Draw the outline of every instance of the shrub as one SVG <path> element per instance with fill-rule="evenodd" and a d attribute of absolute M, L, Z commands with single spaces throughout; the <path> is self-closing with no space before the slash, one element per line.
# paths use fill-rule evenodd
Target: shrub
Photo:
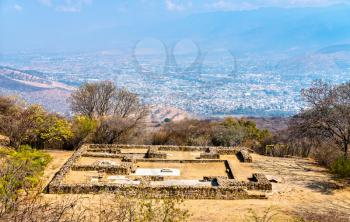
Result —
<path fill-rule="evenodd" d="M 182 207 L 183 200 L 175 197 L 167 199 L 148 199 L 147 194 L 140 193 L 139 197 L 137 198 L 124 197 L 117 194 L 115 195 L 115 199 L 111 200 L 106 196 L 102 196 L 100 200 L 100 204 L 96 208 L 97 210 L 91 221 L 126 222 L 133 221 L 146 222 L 150 221 L 155 222 L 177 222 L 188 221 L 190 216 L 189 211 Z"/>
<path fill-rule="evenodd" d="M 12 192 L 17 192 L 17 190 L 31 188 L 36 185 L 40 182 L 40 177 L 43 171 L 46 166 L 51 160 L 51 156 L 44 152 L 31 149 L 31 147 L 27 146 L 20 146 L 19 151 L 7 150 L 2 151 L 5 156 L 2 161 L 3 166 L 0 170 L 0 194 L 2 195 L 9 192 L 8 188 L 12 188 Z"/>
<path fill-rule="evenodd" d="M 40 177 L 45 167 L 51 159 L 49 155 L 43 152 L 31 149 L 29 146 L 20 146 L 18 151 L 8 150 L 3 149 L 1 152 L 2 153 L 0 161 L 2 165 L 0 169 L 0 210 L 2 213 L 10 211 L 16 208 L 22 192 L 20 191 L 26 191 L 26 193 L 34 187 L 40 182 Z"/>
<path fill-rule="evenodd" d="M 252 209 L 250 209 L 248 210 L 248 214 L 245 216 L 244 221 L 249 222 L 270 222 L 275 221 L 276 217 L 278 216 L 280 212 L 276 207 L 272 206 L 270 206 L 263 211 L 261 215 L 260 215 Z"/>
<path fill-rule="evenodd" d="M 293 213 L 295 217 L 295 222 L 348 222 L 349 220 L 349 213 L 347 213 L 338 209 L 324 209 L 320 210 L 314 209 L 305 209 L 301 208 L 299 209 Z"/>
<path fill-rule="evenodd" d="M 345 158 L 346 157 L 341 157 L 334 162 L 331 167 L 331 172 L 338 175 L 339 176 L 345 178 L 345 177 L 349 177 L 350 179 L 350 160 Z"/>

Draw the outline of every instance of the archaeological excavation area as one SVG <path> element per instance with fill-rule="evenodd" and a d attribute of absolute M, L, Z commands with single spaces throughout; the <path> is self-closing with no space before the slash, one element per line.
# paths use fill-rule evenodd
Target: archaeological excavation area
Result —
<path fill-rule="evenodd" d="M 271 182 L 261 173 L 244 171 L 244 165 L 253 161 L 248 149 L 241 147 L 209 147 L 175 146 L 127 145 L 109 145 L 85 144 L 76 150 L 73 154 L 54 176 L 45 189 L 45 193 L 58 194 L 72 193 L 77 194 L 111 192 L 130 197 L 146 196 L 152 198 L 177 197 L 187 199 L 229 199 L 266 198 L 266 193 L 272 190 Z"/>

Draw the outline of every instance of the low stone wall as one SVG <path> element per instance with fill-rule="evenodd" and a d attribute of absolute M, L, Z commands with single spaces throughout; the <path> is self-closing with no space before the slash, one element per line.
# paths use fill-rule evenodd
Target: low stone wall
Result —
<path fill-rule="evenodd" d="M 238 181 L 234 179 L 227 179 L 222 177 L 218 178 L 215 178 L 214 181 L 215 182 L 221 187 L 242 187 L 248 190 L 253 190 L 268 191 L 272 190 L 272 186 L 271 182 L 267 180 L 266 176 L 263 174 L 253 174 L 253 181 Z"/>
<path fill-rule="evenodd" d="M 166 159 L 167 155 L 166 153 L 162 153 L 158 151 L 157 147 L 150 147 L 147 152 L 146 157 L 147 158 L 153 158 L 162 159 Z"/>
<path fill-rule="evenodd" d="M 219 148 L 221 149 L 217 149 L 217 153 L 220 155 L 236 155 L 239 150 L 238 150 L 235 148 Z"/>
<path fill-rule="evenodd" d="M 238 159 L 242 162 L 246 162 L 248 163 L 252 162 L 252 157 L 247 150 L 243 149 L 242 149 L 238 151 L 237 155 Z"/>
<path fill-rule="evenodd" d="M 126 157 L 135 158 L 144 158 L 145 156 L 145 154 L 118 154 L 102 153 L 87 152 L 82 154 L 83 157 L 89 157 L 106 158 L 122 158 Z"/>
<path fill-rule="evenodd" d="M 73 154 L 60 169 L 54 176 L 50 182 L 46 187 L 45 190 L 47 192 L 51 192 L 49 191 L 51 187 L 55 187 L 60 186 L 61 182 L 63 181 L 64 177 L 71 169 L 71 168 L 74 164 L 82 155 L 87 149 L 88 147 L 88 145 L 82 145 L 81 147 L 76 150 Z"/>
<path fill-rule="evenodd" d="M 133 154 L 87 152 L 87 150 L 96 149 L 104 149 L 135 148 L 135 145 L 83 145 L 73 154 L 55 175 L 45 190 L 48 193 L 72 193 L 79 194 L 105 192 L 113 192 L 130 197 L 139 195 L 143 196 L 148 195 L 153 198 L 179 197 L 187 199 L 228 199 L 265 198 L 265 195 L 257 195 L 253 196 L 248 194 L 247 190 L 272 190 L 271 184 L 263 174 L 253 174 L 251 181 L 235 181 L 233 167 L 231 161 L 216 159 L 177 160 L 157 159 L 135 159 Z M 150 186 L 150 181 L 160 181 L 165 179 L 162 177 L 140 177 L 141 185 L 119 184 L 113 184 L 104 182 L 100 182 L 96 184 L 63 184 L 64 176 L 71 170 L 93 170 L 122 175 L 126 175 L 133 171 L 134 163 L 139 162 L 163 162 L 194 163 L 224 162 L 227 169 L 228 177 L 205 177 L 204 180 L 212 182 L 212 186 Z M 95 164 L 89 165 L 75 165 L 75 162 L 82 156 L 86 156 L 114 158 L 122 158 L 122 165 L 99 165 Z M 159 149 L 165 149 L 183 151 L 191 151 L 198 149 L 193 147 L 163 146 L 137 146 L 140 148 L 150 147 L 151 153 L 157 153 Z M 199 151 L 213 153 L 219 153 L 221 148 L 205 147 L 198 147 Z M 222 149 L 221 151 L 230 155 L 232 151 L 225 147 L 226 150 Z M 246 156 L 244 152 L 241 156 Z"/>
<path fill-rule="evenodd" d="M 164 159 L 137 159 L 136 162 L 153 162 L 170 163 L 216 163 L 225 162 L 225 160 L 217 159 L 200 159 L 186 160 L 182 160 Z"/>
<path fill-rule="evenodd" d="M 212 153 L 202 152 L 204 153 L 200 153 L 200 159 L 219 159 L 220 157 L 221 156 L 217 153 Z"/>
<path fill-rule="evenodd" d="M 226 160 L 225 163 L 226 168 L 227 170 L 228 178 L 231 179 L 235 179 L 234 172 L 233 164 L 232 164 L 230 160 Z"/>
<path fill-rule="evenodd" d="M 269 184 L 272 185 L 271 183 L 264 174 L 260 173 L 254 173 L 252 176 L 253 180 L 259 183 Z"/>
<path fill-rule="evenodd" d="M 124 175 L 128 175 L 132 172 L 133 168 L 133 164 L 131 163 L 123 163 L 120 165 L 112 166 L 114 165 L 108 166 L 90 165 L 73 165 L 71 168 L 71 170 L 80 171 L 93 171 L 104 172 L 112 174 Z"/>
<path fill-rule="evenodd" d="M 164 181 L 164 176 L 136 176 L 132 178 L 136 179 L 134 180 L 138 180 L 142 181 L 141 180 L 147 181 L 151 182 L 149 181 Z"/>
<path fill-rule="evenodd" d="M 120 149 L 131 149 L 129 148 L 136 149 L 148 149 L 152 147 L 153 147 L 161 151 L 181 151 L 188 152 L 199 151 L 204 152 L 208 149 L 213 149 L 217 150 L 218 153 L 222 155 L 232 155 L 237 153 L 241 148 L 241 147 L 233 147 L 211 146 L 187 146 L 165 145 L 138 145 L 118 144 L 89 144 L 89 149 L 100 150 L 104 150 L 109 149 L 113 150 Z"/>
<path fill-rule="evenodd" d="M 104 152 L 116 154 L 121 153 L 121 152 L 120 148 L 112 148 L 114 147 L 110 148 L 111 147 L 103 148 L 91 148 L 91 147 L 87 149 L 87 152 Z"/>
<path fill-rule="evenodd" d="M 244 189 L 237 187 L 204 187 L 182 186 L 148 186 L 142 187 L 131 185 L 126 186 L 124 185 L 101 184 L 92 185 L 84 184 L 71 185 L 65 184 L 50 187 L 49 193 L 58 193 L 62 194 L 66 193 L 83 194 L 103 192 L 109 192 L 118 193 L 118 195 L 129 197 L 163 198 L 176 197 L 186 199 L 218 199 L 225 200 L 246 199 L 253 198 L 266 199 L 265 195 L 249 195 Z"/>

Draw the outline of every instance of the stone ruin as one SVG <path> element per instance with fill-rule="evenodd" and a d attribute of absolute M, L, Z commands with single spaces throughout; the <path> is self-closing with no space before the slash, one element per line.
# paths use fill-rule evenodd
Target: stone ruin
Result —
<path fill-rule="evenodd" d="M 124 145 L 102 145 L 86 144 L 77 149 L 73 154 L 55 175 L 45 189 L 46 193 L 74 193 L 78 194 L 104 192 L 114 192 L 125 196 L 136 197 L 139 195 L 147 195 L 152 198 L 162 198 L 175 196 L 187 199 L 229 199 L 266 198 L 264 192 L 272 190 L 272 185 L 265 175 L 256 173 L 252 174 L 251 180 L 243 181 L 238 181 L 235 177 L 234 167 L 230 160 L 219 159 L 221 155 L 236 155 L 239 160 L 244 163 L 253 161 L 248 149 L 243 148 L 211 147 L 171 146 Z M 132 179 L 125 177 L 134 173 L 138 162 L 142 162 L 203 163 L 221 162 L 225 165 L 227 176 L 204 176 L 199 183 L 204 185 L 160 185 L 157 183 L 166 181 L 164 176 L 139 176 L 135 175 Z M 91 183 L 68 184 L 64 182 L 65 175 L 71 171 L 97 171 L 99 176 L 91 176 Z M 167 160 L 167 153 L 159 151 L 165 151 L 200 152 L 200 159 L 182 160 Z M 82 157 L 115 158 L 121 159 L 121 163 L 108 160 L 100 160 L 88 165 L 76 164 L 77 160 Z M 147 149 L 146 154 L 133 154 L 120 152 L 123 149 L 129 148 L 138 149 Z M 261 191 L 263 194 L 250 194 L 248 190 Z M 105 174 L 113 174 L 117 176 L 110 176 L 105 179 Z M 113 181 L 123 181 L 123 183 L 113 183 Z"/>
<path fill-rule="evenodd" d="M 252 162 L 252 158 L 250 154 L 247 150 L 243 149 L 240 149 L 237 154 L 238 159 L 242 162 L 252 163 L 250 162 Z"/>
<path fill-rule="evenodd" d="M 146 158 L 150 158 L 165 159 L 167 158 L 167 154 L 165 153 L 158 152 L 160 151 L 155 147 L 150 147 L 147 152 L 146 154 Z"/>
<path fill-rule="evenodd" d="M 213 148 L 207 148 L 205 151 L 205 152 L 200 153 L 200 159 L 220 159 L 220 156 L 216 149 L 212 147 Z"/>

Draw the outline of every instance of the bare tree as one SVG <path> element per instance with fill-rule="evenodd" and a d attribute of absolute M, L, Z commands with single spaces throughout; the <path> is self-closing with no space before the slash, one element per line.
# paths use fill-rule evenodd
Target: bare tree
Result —
<path fill-rule="evenodd" d="M 124 118 L 134 114 L 140 111 L 144 108 L 143 107 L 140 102 L 139 98 L 136 94 L 129 91 L 125 88 L 121 88 L 116 95 L 114 105 L 114 115 L 117 116 Z"/>
<path fill-rule="evenodd" d="M 5 135 L 9 137 L 10 141 L 10 146 L 17 148 L 21 145 L 23 141 L 31 137 L 40 122 L 40 121 L 44 119 L 45 111 L 39 106 L 33 105 L 22 109 L 18 109 L 10 114 L 12 115 L 0 115 L 0 131 L 4 133 Z"/>
<path fill-rule="evenodd" d="M 101 82 L 99 83 L 89 83 L 82 86 L 71 96 L 71 106 L 74 112 L 88 116 L 89 118 L 98 120 L 98 125 L 92 140 L 96 143 L 115 143 L 123 141 L 136 129 L 142 125 L 144 119 L 148 113 L 148 108 L 142 104 L 137 94 L 131 92 L 124 88 L 118 89 L 110 82 Z"/>
<path fill-rule="evenodd" d="M 105 143 L 109 144 L 116 143 L 123 143 L 127 142 L 130 137 L 132 136 L 136 129 L 137 129 L 143 125 L 143 121 L 146 116 L 148 112 L 147 108 L 143 108 L 132 114 L 131 116 L 123 117 L 113 115 L 108 117 L 100 118 L 99 125 L 93 137 L 93 143 Z"/>
<path fill-rule="evenodd" d="M 325 141 L 331 141 L 344 152 L 344 157 L 348 158 L 348 147 L 350 140 L 350 82 L 335 86 L 332 86 L 321 81 L 317 81 L 311 88 L 302 91 L 302 96 L 308 106 L 308 108 L 302 111 L 291 119 L 289 126 L 293 132 L 293 136 L 297 138 L 309 138 L 320 142 Z"/>
<path fill-rule="evenodd" d="M 112 109 L 113 103 L 112 99 L 115 97 L 116 93 L 116 88 L 114 84 L 111 82 L 107 81 L 99 84 L 98 90 L 96 111 L 98 116 L 103 116 L 109 114 L 109 113 Z"/>
<path fill-rule="evenodd" d="M 70 100 L 71 107 L 73 111 L 79 114 L 88 116 L 92 118 L 100 116 L 107 115 L 112 105 L 112 99 L 115 95 L 116 89 L 113 83 L 109 81 L 102 82 L 92 83 L 87 83 L 83 85 L 76 91 L 71 95 Z"/>

